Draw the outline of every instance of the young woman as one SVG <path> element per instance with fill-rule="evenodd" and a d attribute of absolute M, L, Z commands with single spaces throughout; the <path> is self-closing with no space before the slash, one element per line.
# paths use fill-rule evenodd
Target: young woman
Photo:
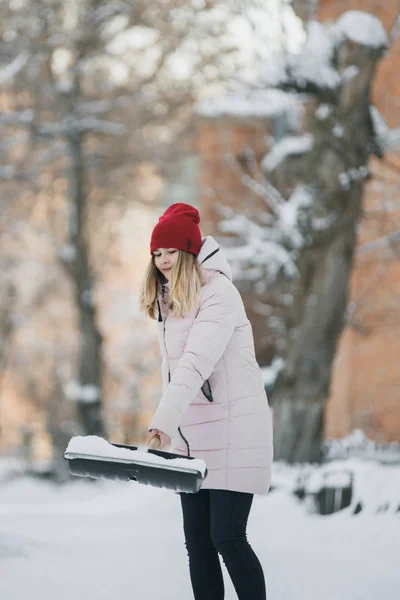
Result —
<path fill-rule="evenodd" d="M 208 468 L 208 474 L 200 491 L 195 494 L 180 493 L 185 538 L 189 559 L 190 574 L 195 600 L 222 600 L 224 596 L 223 578 L 218 554 L 221 554 L 240 600 L 266 600 L 263 570 L 246 537 L 246 526 L 254 494 L 266 494 L 269 488 L 272 457 L 272 421 L 261 373 L 255 357 L 252 330 L 239 293 L 232 282 L 231 270 L 215 239 L 210 236 L 202 238 L 199 226 L 200 219 L 198 211 L 190 205 L 179 203 L 170 206 L 160 218 L 152 233 L 150 247 L 151 258 L 141 292 L 141 308 L 150 317 L 157 320 L 162 358 L 162 398 L 150 424 L 148 444 L 157 436 L 161 449 L 171 443 L 173 452 L 204 459 Z"/>

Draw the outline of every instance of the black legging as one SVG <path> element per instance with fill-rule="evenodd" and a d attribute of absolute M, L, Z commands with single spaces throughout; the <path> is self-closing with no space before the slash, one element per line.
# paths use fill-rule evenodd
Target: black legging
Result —
<path fill-rule="evenodd" d="M 238 596 L 239 600 L 266 600 L 265 580 L 260 562 L 248 542 L 246 536 L 246 526 L 253 499 L 253 494 L 220 490 L 201 490 L 195 494 L 181 493 L 185 539 L 189 557 L 190 576 L 195 600 L 224 600 L 224 583 L 218 553 L 222 556 Z"/>

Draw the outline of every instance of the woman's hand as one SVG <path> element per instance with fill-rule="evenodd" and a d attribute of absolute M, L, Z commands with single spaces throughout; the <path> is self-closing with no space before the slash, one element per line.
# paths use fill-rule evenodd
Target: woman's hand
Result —
<path fill-rule="evenodd" d="M 160 440 L 160 444 L 158 448 L 159 449 L 165 448 L 167 446 L 171 443 L 170 437 L 159 430 L 155 429 L 154 429 L 150 431 L 147 441 L 147 446 L 149 446 L 151 442 L 154 438 L 158 438 Z"/>

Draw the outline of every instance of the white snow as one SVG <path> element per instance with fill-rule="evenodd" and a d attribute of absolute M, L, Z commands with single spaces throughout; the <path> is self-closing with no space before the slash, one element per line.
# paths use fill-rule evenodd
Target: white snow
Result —
<path fill-rule="evenodd" d="M 224 247 L 224 251 L 231 266 L 234 280 L 245 281 L 257 281 L 263 278 L 263 288 L 259 287 L 260 293 L 276 280 L 277 274 L 282 273 L 289 278 L 295 277 L 298 273 L 296 262 L 296 251 L 306 242 L 299 226 L 302 218 L 307 218 L 305 209 L 313 202 L 313 194 L 309 187 L 300 185 L 295 188 L 289 199 L 280 201 L 275 207 L 275 213 L 272 227 L 256 223 L 242 214 L 234 214 L 224 219 L 218 223 L 218 228 L 226 234 L 232 234 L 232 239 L 236 245 Z"/>
<path fill-rule="evenodd" d="M 26 50 L 22 50 L 20 54 L 7 65 L 0 70 L 0 85 L 5 85 L 9 81 L 13 79 L 25 66 L 29 58 L 29 54 Z"/>
<path fill-rule="evenodd" d="M 189 460 L 182 458 L 167 459 L 153 454 L 148 453 L 146 448 L 135 450 L 131 450 L 114 446 L 102 438 L 97 436 L 76 436 L 71 439 L 65 452 L 65 458 L 83 457 L 88 458 L 95 457 L 112 462 L 129 463 L 136 462 L 145 463 L 149 465 L 161 466 L 165 468 L 181 468 L 193 470 L 197 470 L 204 477 L 206 470 L 206 464 L 203 460 L 197 459 Z"/>
<path fill-rule="evenodd" d="M 334 136 L 338 138 L 342 138 L 344 133 L 344 129 L 342 125 L 338 123 L 336 123 L 332 129 L 332 132 Z"/>
<path fill-rule="evenodd" d="M 357 76 L 360 71 L 360 69 L 354 65 L 349 65 L 349 66 L 345 68 L 343 72 L 341 74 L 342 82 L 348 82 L 356 76 Z"/>
<path fill-rule="evenodd" d="M 383 138 L 386 136 L 390 129 L 385 119 L 374 105 L 370 105 L 369 110 L 370 108 L 370 115 L 372 119 L 373 127 L 375 135 L 379 138 Z"/>
<path fill-rule="evenodd" d="M 356 181 L 366 179 L 369 173 L 368 167 L 367 168 L 364 164 L 357 169 L 351 169 L 346 172 L 342 172 L 338 174 L 338 178 L 341 185 L 344 189 L 349 189 L 352 181 Z"/>
<path fill-rule="evenodd" d="M 367 438 L 366 434 L 361 429 L 355 429 L 350 434 L 343 438 L 339 439 L 327 439 L 324 444 L 327 459 L 331 460 L 336 459 L 343 459 L 351 457 L 363 458 L 365 460 L 374 460 L 383 463 L 400 463 L 400 442 L 385 443 L 381 443 Z"/>
<path fill-rule="evenodd" d="M 120 55 L 126 52 L 130 52 L 149 47 L 155 44 L 159 37 L 159 32 L 154 29 L 145 26 L 137 25 L 121 31 L 107 44 L 107 51 L 114 55 Z"/>
<path fill-rule="evenodd" d="M 285 137 L 280 141 L 273 145 L 272 149 L 264 158 L 261 165 L 262 169 L 266 171 L 273 171 L 287 156 L 298 155 L 309 152 L 313 146 L 313 135 L 306 133 L 305 134 L 296 136 L 289 136 Z"/>
<path fill-rule="evenodd" d="M 56 486 L 24 478 L 11 481 L 2 479 L 0 489 L 0 596 L 2 600 L 82 600 L 143 600 L 150 597 L 159 600 L 188 600 L 192 598 L 183 532 L 179 497 L 171 492 L 138 485 L 133 482 L 91 482 L 79 479 L 65 486 Z M 308 469 L 274 464 L 274 480 L 280 487 L 268 495 L 255 497 L 248 525 L 248 538 L 263 565 L 267 582 L 268 600 L 376 600 L 380 598 L 395 600 L 400 584 L 398 561 L 400 550 L 399 514 L 362 512 L 353 516 L 348 509 L 330 516 L 309 515 L 305 505 L 289 494 L 294 478 Z M 224 566 L 221 560 L 226 590 L 226 600 L 237 598 Z M 373 479 L 370 487 L 380 485 L 381 481 Z"/>
<path fill-rule="evenodd" d="M 274 89 L 256 90 L 245 90 L 232 93 L 220 97 L 202 101 L 195 106 L 194 113 L 199 116 L 209 118 L 220 118 L 226 116 L 243 118 L 248 117 L 267 119 L 295 111 L 299 115 L 299 101 L 297 95 L 292 93 L 287 93 L 281 90 Z"/>
<path fill-rule="evenodd" d="M 321 103 L 316 110 L 315 113 L 316 118 L 320 120 L 324 120 L 329 117 L 331 113 L 333 108 L 331 104 Z"/>
<path fill-rule="evenodd" d="M 59 253 L 59 257 L 64 261 L 68 263 L 73 262 L 77 257 L 78 252 L 77 251 L 76 247 L 70 244 L 65 244 L 60 248 Z"/>
<path fill-rule="evenodd" d="M 261 84 L 268 88 L 277 86 L 286 79 L 287 75 L 288 61 L 288 57 L 286 53 L 280 52 L 276 52 L 267 58 L 263 67 L 261 68 L 259 78 Z"/>
<path fill-rule="evenodd" d="M 337 213 L 333 211 L 328 214 L 329 215 L 319 217 L 317 216 L 313 216 L 311 222 L 313 231 L 323 231 L 329 229 L 333 224 L 337 218 Z"/>
<path fill-rule="evenodd" d="M 98 386 L 88 384 L 81 386 L 78 381 L 74 380 L 70 380 L 65 387 L 65 391 L 67 398 L 84 403 L 93 403 L 98 401 L 100 396 L 100 390 Z"/>
<path fill-rule="evenodd" d="M 341 79 L 338 73 L 332 65 L 333 49 L 333 41 L 327 28 L 316 21 L 311 21 L 308 27 L 306 44 L 298 57 L 291 57 L 291 73 L 299 83 L 312 82 L 320 87 L 335 88 L 340 84 Z"/>
<path fill-rule="evenodd" d="M 385 30 L 381 22 L 378 18 L 371 14 L 361 11 L 354 10 L 345 12 L 335 23 L 333 27 L 333 34 L 336 45 L 340 44 L 345 38 L 356 43 L 374 48 L 386 48 L 388 45 L 388 38 Z"/>
<path fill-rule="evenodd" d="M 396 128 L 389 131 L 386 137 L 385 142 L 384 149 L 387 151 L 392 151 L 399 152 L 400 150 L 400 128 Z"/>
<path fill-rule="evenodd" d="M 390 129 L 386 121 L 375 106 L 370 105 L 370 111 L 375 135 L 379 145 L 383 151 L 400 151 L 400 128 Z"/>
<path fill-rule="evenodd" d="M 283 369 L 285 364 L 284 360 L 280 357 L 274 357 L 272 363 L 267 367 L 262 367 L 261 370 L 264 382 L 264 386 L 268 387 L 272 386 L 275 382 L 279 374 Z"/>
<path fill-rule="evenodd" d="M 298 185 L 293 192 L 288 200 L 284 204 L 279 207 L 279 219 L 277 225 L 282 233 L 291 239 L 291 245 L 295 247 L 300 247 L 304 241 L 303 236 L 299 227 L 299 219 L 301 210 L 313 204 L 313 196 L 309 188 L 303 185 Z"/>
<path fill-rule="evenodd" d="M 277 241 L 270 237 L 270 234 L 275 232 L 280 235 L 279 229 L 270 232 L 269 228 L 260 226 L 249 219 L 244 215 L 236 215 L 218 222 L 218 227 L 221 232 L 235 234 L 241 238 L 241 246 L 224 247 L 224 252 L 231 266 L 234 280 L 257 280 L 263 277 L 269 281 L 274 280 L 279 272 L 283 271 L 287 276 L 292 277 L 296 275 L 297 269 L 289 251 Z"/>
<path fill-rule="evenodd" d="M 359 503 L 364 513 L 375 514 L 384 511 L 396 514 L 400 506 L 400 471 L 399 462 L 395 465 L 384 465 L 374 461 L 369 461 L 353 458 L 341 461 L 335 461 L 314 470 L 306 481 L 305 489 L 308 493 L 315 494 L 324 487 L 347 487 L 352 481 L 353 489 L 351 504 L 344 511 L 352 513 Z"/>
<path fill-rule="evenodd" d="M 332 37 L 328 28 L 317 21 L 310 21 L 307 28 L 307 36 L 303 47 L 299 53 L 293 54 L 283 52 L 277 53 L 267 60 L 265 65 L 260 74 L 260 82 L 266 86 L 277 86 L 289 80 L 296 80 L 298 84 L 304 86 L 309 82 L 319 87 L 332 89 L 337 87 L 341 81 L 341 77 L 333 66 L 333 56 L 334 46 Z"/>
<path fill-rule="evenodd" d="M 268 59 L 260 75 L 260 81 L 267 86 L 276 86 L 293 79 L 304 88 L 308 84 L 312 84 L 320 88 L 334 89 L 344 82 L 357 75 L 358 69 L 353 65 L 349 66 L 342 74 L 338 73 L 333 64 L 334 49 L 345 40 L 350 40 L 354 42 L 374 48 L 386 48 L 388 44 L 388 38 L 380 20 L 370 14 L 360 11 L 346 11 L 331 27 L 311 19 L 307 26 L 307 38 L 301 51 L 297 54 L 289 54 L 282 52 Z"/>
<path fill-rule="evenodd" d="M 224 251 L 231 265 L 234 280 L 257 280 L 264 275 L 264 269 L 268 274 L 268 280 L 274 280 L 280 270 L 284 270 L 289 276 L 294 276 L 297 272 L 296 268 L 287 250 L 280 245 L 270 240 L 251 240 L 249 239 L 244 246 L 225 248 Z M 252 268 L 249 268 L 251 264 Z"/>
<path fill-rule="evenodd" d="M 350 182 L 351 180 L 349 176 L 346 172 L 342 172 L 338 174 L 338 178 L 341 185 L 344 189 L 348 190 L 350 187 Z"/>
<path fill-rule="evenodd" d="M 323 469 L 316 469 L 308 479 L 306 487 L 307 493 L 317 493 L 324 487 L 345 487 L 350 485 L 352 480 L 351 472 L 347 470 L 341 470 L 335 465 L 330 465 Z"/>
<path fill-rule="evenodd" d="M 51 62 L 50 64 L 53 75 L 58 78 L 63 76 L 71 67 L 72 63 L 73 65 L 74 57 L 73 53 L 70 49 L 63 47 L 55 48 L 51 56 Z"/>

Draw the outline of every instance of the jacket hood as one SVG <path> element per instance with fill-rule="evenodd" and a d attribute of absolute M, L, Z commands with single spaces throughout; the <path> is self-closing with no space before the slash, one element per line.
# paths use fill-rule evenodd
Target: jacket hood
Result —
<path fill-rule="evenodd" d="M 220 272 L 226 276 L 232 282 L 232 273 L 231 268 L 224 255 L 217 241 L 211 236 L 202 237 L 202 244 L 201 249 L 197 258 L 200 265 L 203 270 L 207 271 L 209 276 L 214 272 Z M 165 291 L 169 292 L 169 283 L 166 279 L 160 282 L 160 291 L 164 288 Z"/>
<path fill-rule="evenodd" d="M 202 238 L 202 246 L 198 256 L 198 261 L 203 269 L 207 271 L 221 272 L 223 274 L 232 282 L 232 273 L 231 268 L 217 242 L 212 236 L 207 236 Z"/>

